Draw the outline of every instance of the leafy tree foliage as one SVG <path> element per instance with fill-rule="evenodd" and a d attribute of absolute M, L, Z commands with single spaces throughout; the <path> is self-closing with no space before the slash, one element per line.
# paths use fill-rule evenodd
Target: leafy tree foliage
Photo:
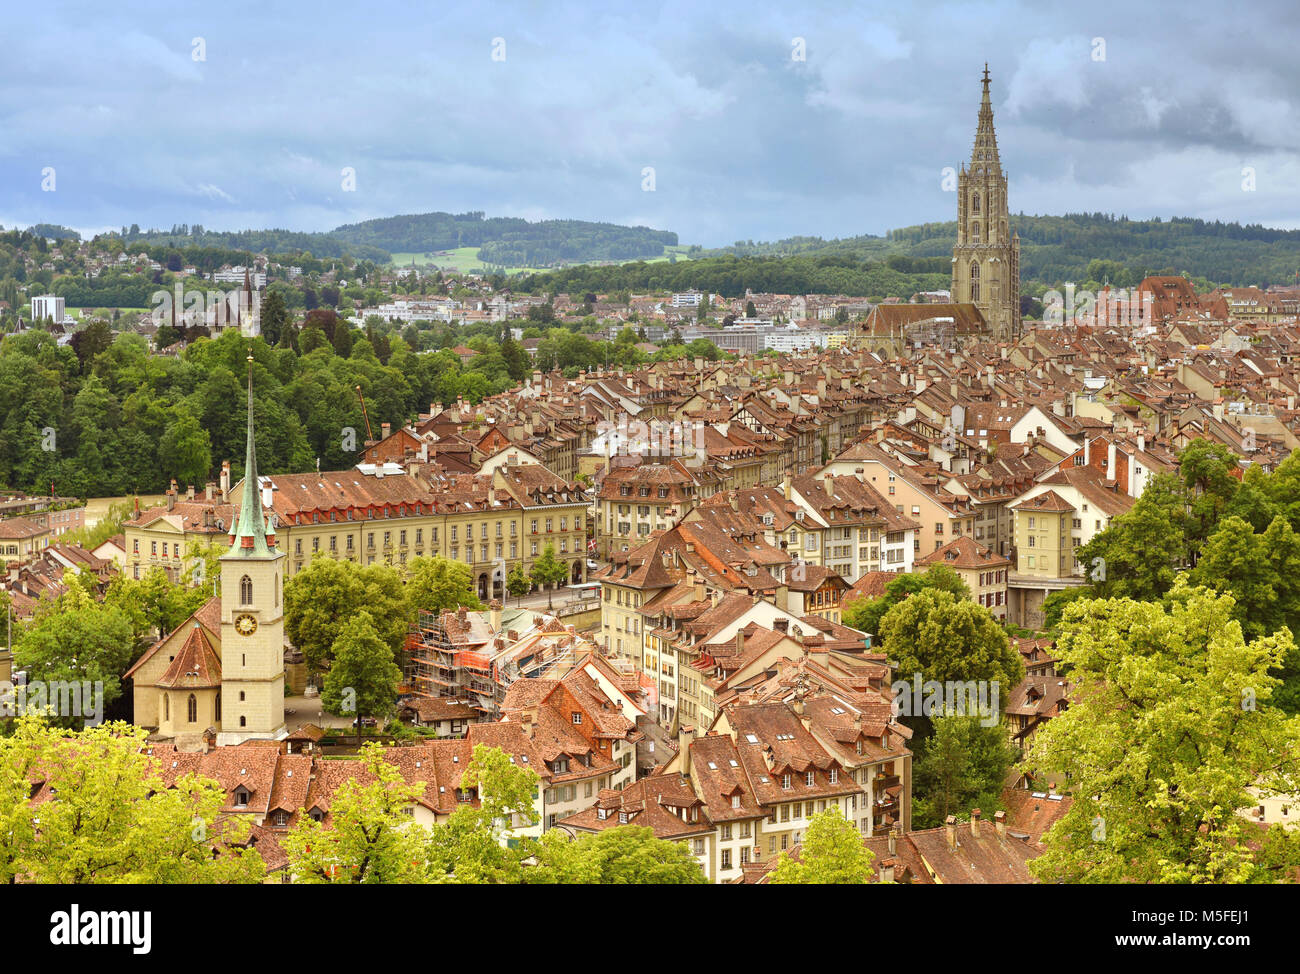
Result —
<path fill-rule="evenodd" d="M 931 828 L 943 824 L 948 815 L 964 816 L 976 807 L 989 816 L 1001 805 L 1000 792 L 1017 755 L 1009 739 L 1006 726 L 999 722 L 986 727 L 979 717 L 947 716 L 933 720 L 933 732 L 921 745 L 915 759 L 913 823 L 915 828 Z"/>
<path fill-rule="evenodd" d="M 639 884 L 672 885 L 706 884 L 707 880 L 698 862 L 683 843 L 656 839 L 651 828 L 630 826 L 616 827 L 570 840 L 558 830 L 549 830 L 537 844 L 536 863 L 525 875 L 528 883 L 583 884 Z"/>
<path fill-rule="evenodd" d="M 783 851 L 769 876 L 769 883 L 779 884 L 856 885 L 866 884 L 872 881 L 874 855 L 863 843 L 861 834 L 834 804 L 824 811 L 817 813 L 810 822 L 800 847 L 798 860 Z"/>
<path fill-rule="evenodd" d="M 478 611 L 484 607 L 476 595 L 473 571 L 465 563 L 437 556 L 426 558 L 417 558 L 410 562 L 409 574 L 406 581 L 408 602 L 413 610 L 421 609 L 432 612 L 451 611 L 461 606 Z"/>
<path fill-rule="evenodd" d="M 1269 674 L 1295 646 L 1287 630 L 1247 642 L 1234 616 L 1234 598 L 1190 587 L 1181 578 L 1175 584 L 1168 607 L 1124 599 L 1078 601 L 1067 608 L 1057 649 L 1078 691 L 1075 703 L 1036 732 L 1025 768 L 1031 773 L 1069 781 L 1074 803 L 1045 837 L 1047 851 L 1029 867 L 1044 881 L 1089 882 L 1203 882 L 1226 883 L 1287 881 L 1300 862 L 1300 836 L 1279 825 L 1262 830 L 1238 813 L 1257 803 L 1249 788 L 1292 795 L 1300 785 L 1300 720 L 1268 704 L 1281 682 Z"/>
<path fill-rule="evenodd" d="M 373 742 L 362 746 L 359 759 L 365 773 L 348 779 L 336 791 L 331 802 L 329 825 L 304 815 L 282 841 L 294 882 L 359 884 L 428 882 L 433 877 L 426 849 L 429 840 L 427 830 L 413 823 L 404 811 L 418 799 L 424 786 L 407 784 L 398 768 L 386 759 L 383 746 Z"/>
<path fill-rule="evenodd" d="M 933 565 L 924 573 L 901 573 L 886 584 L 883 596 L 875 599 L 862 598 L 849 603 L 843 607 L 841 619 L 846 626 L 874 635 L 878 635 L 881 620 L 892 607 L 915 593 L 932 589 L 949 592 L 955 596 L 962 598 L 970 598 L 969 589 L 954 570 L 945 565 Z"/>
<path fill-rule="evenodd" d="M 0 882 L 173 884 L 182 883 L 257 883 L 263 878 L 264 866 L 256 850 L 242 848 L 249 826 L 233 818 L 217 821 L 227 794 L 216 781 L 188 774 L 169 787 L 163 783 L 158 762 L 145 749 L 146 730 L 125 724 L 106 724 L 76 732 L 51 727 L 36 717 L 19 718 L 14 735 L 0 738 Z M 33 780 L 43 780 L 52 798 L 35 805 L 28 801 Z"/>
<path fill-rule="evenodd" d="M 1025 670 L 1018 651 L 1012 647 L 1006 634 L 988 610 L 967 599 L 960 599 L 948 591 L 931 588 L 917 593 L 892 607 L 881 621 L 880 630 L 884 651 L 898 664 L 896 672 L 905 678 L 920 672 L 923 681 L 997 681 L 1003 692 L 1008 692 L 1024 678 Z"/>
<path fill-rule="evenodd" d="M 359 736 L 363 717 L 387 718 L 394 712 L 401 672 L 395 663 L 393 649 L 378 636 L 372 617 L 368 611 L 362 610 L 345 621 L 331 648 L 332 660 L 321 695 L 322 704 L 331 713 L 355 717 Z"/>
<path fill-rule="evenodd" d="M 346 622 L 364 610 L 370 614 L 377 635 L 395 655 L 403 646 L 409 627 L 410 609 L 400 575 L 391 567 L 380 565 L 361 566 L 346 560 L 318 557 L 286 581 L 284 588 L 285 632 L 292 644 L 303 652 L 309 667 L 317 673 L 325 669 L 332 656 L 333 648 Z"/>

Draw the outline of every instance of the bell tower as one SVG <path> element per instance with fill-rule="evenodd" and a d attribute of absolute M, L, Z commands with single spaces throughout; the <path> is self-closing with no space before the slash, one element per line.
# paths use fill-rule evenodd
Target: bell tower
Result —
<path fill-rule="evenodd" d="M 982 80 L 983 90 L 975 140 L 969 165 L 962 168 L 958 178 L 958 238 L 952 261 L 952 300 L 956 303 L 972 303 L 978 307 L 997 341 L 1014 341 L 1020 334 L 1019 274 L 1019 235 L 1009 232 L 1007 178 L 1001 166 L 991 106 L 989 73 L 986 62 Z"/>
<path fill-rule="evenodd" d="M 273 520 L 269 529 L 263 515 L 264 502 L 256 468 L 252 380 L 252 353 L 248 358 L 247 435 L 245 470 L 238 516 L 232 524 L 229 551 L 221 557 L 221 638 L 222 700 L 218 745 L 233 745 L 252 738 L 277 739 L 284 737 L 284 644 L 283 605 L 284 553 L 277 549 Z"/>

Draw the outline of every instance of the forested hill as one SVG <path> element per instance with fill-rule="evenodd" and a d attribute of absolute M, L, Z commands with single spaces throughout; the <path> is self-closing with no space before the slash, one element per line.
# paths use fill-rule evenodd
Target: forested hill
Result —
<path fill-rule="evenodd" d="M 548 220 L 532 222 L 523 219 L 502 217 L 486 218 L 482 210 L 458 214 L 440 212 L 395 216 L 341 226 L 332 231 L 331 236 L 352 244 L 367 245 L 393 252 L 425 253 L 465 247 L 480 247 L 479 259 L 485 263 L 506 266 L 542 266 L 555 263 L 591 260 L 630 260 L 659 257 L 667 246 L 677 246 L 677 233 L 646 228 L 571 220 Z"/>
<path fill-rule="evenodd" d="M 125 244 L 141 243 L 181 249 L 191 247 L 264 253 L 289 254 L 307 252 L 317 258 L 337 258 L 350 254 L 359 260 L 387 263 L 392 256 L 385 249 L 362 243 L 346 241 L 332 234 L 275 229 L 231 231 L 211 231 L 198 224 L 193 225 L 179 224 L 168 230 L 151 229 L 143 230 L 137 225 L 123 227 L 119 235 Z"/>
<path fill-rule="evenodd" d="M 1135 220 L 1103 213 L 1032 216 L 1021 213 L 1013 216 L 1012 227 L 1020 234 L 1022 293 L 1033 293 L 1071 281 L 1081 284 L 1091 281 L 1131 287 L 1148 274 L 1185 273 L 1195 279 L 1218 284 L 1263 286 L 1294 281 L 1300 266 L 1300 231 L 1186 218 Z M 917 225 L 891 231 L 885 236 L 865 236 L 828 240 L 816 237 L 796 237 L 769 243 L 740 242 L 703 255 L 842 257 L 881 260 L 893 253 L 919 257 L 950 257 L 958 229 L 955 221 Z"/>

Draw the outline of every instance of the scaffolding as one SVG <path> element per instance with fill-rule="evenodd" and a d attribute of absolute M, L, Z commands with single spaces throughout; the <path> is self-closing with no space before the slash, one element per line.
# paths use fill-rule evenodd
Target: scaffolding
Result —
<path fill-rule="evenodd" d="M 425 696 L 465 699 L 488 720 L 499 719 L 503 689 L 498 687 L 495 668 L 488 656 L 483 653 L 457 647 L 448 635 L 440 613 L 421 610 L 408 636 L 406 647 L 410 658 L 408 681 L 416 693 Z"/>

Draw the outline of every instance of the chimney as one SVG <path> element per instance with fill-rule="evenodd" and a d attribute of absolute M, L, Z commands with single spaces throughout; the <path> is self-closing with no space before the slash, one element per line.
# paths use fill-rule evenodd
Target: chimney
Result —
<path fill-rule="evenodd" d="M 792 498 L 792 477 L 787 475 L 783 483 L 784 498 L 789 502 Z"/>
<path fill-rule="evenodd" d="M 464 624 L 467 619 L 467 610 L 465 606 L 462 605 L 457 608 L 457 619 L 459 623 Z"/>
<path fill-rule="evenodd" d="M 679 769 L 682 775 L 689 776 L 691 772 L 690 755 L 689 747 L 695 736 L 694 726 L 688 725 L 683 725 L 679 728 L 678 737 L 678 748 L 680 760 Z"/>
<path fill-rule="evenodd" d="M 1137 448 L 1139 452 L 1144 452 L 1146 448 L 1146 439 L 1145 434 L 1140 433 L 1137 437 Z"/>
<path fill-rule="evenodd" d="M 383 422 L 381 425 L 381 439 L 387 439 L 391 434 L 391 423 L 387 422 Z"/>
<path fill-rule="evenodd" d="M 215 488 L 215 483 L 211 481 L 208 481 L 205 486 L 205 497 L 206 501 L 211 502 L 213 499 Z"/>
<path fill-rule="evenodd" d="M 221 501 L 223 503 L 227 503 L 231 484 L 231 466 L 229 460 L 222 462 L 219 486 Z"/>
<path fill-rule="evenodd" d="M 957 846 L 957 832 L 955 815 L 948 815 L 945 821 L 946 837 L 950 849 L 955 849 Z"/>
<path fill-rule="evenodd" d="M 738 629 L 736 633 L 735 646 L 736 652 L 738 656 L 743 654 L 744 646 L 744 630 Z"/>
<path fill-rule="evenodd" d="M 994 816 L 994 826 L 998 839 L 1004 839 L 1006 831 L 1006 815 L 1005 811 L 998 810 Z"/>
<path fill-rule="evenodd" d="M 177 498 L 178 489 L 176 480 L 172 479 L 170 483 L 170 487 L 166 492 L 166 504 L 168 512 L 174 510 Z"/>
<path fill-rule="evenodd" d="M 899 828 L 896 822 L 889 830 L 887 835 L 888 851 L 891 856 L 895 855 L 897 851 L 897 839 L 899 832 Z"/>
<path fill-rule="evenodd" d="M 500 601 L 493 598 L 489 604 L 491 627 L 493 632 L 499 632 L 501 628 L 502 612 L 502 607 Z"/>
<path fill-rule="evenodd" d="M 194 485 L 191 484 L 187 486 L 186 500 L 193 503 L 194 497 Z"/>
<path fill-rule="evenodd" d="M 981 810 L 976 808 L 971 811 L 971 833 L 973 838 L 978 838 L 981 821 Z"/>
<path fill-rule="evenodd" d="M 1090 466 L 1091 454 L 1091 437 L 1085 433 L 1084 442 L 1084 467 Z"/>
<path fill-rule="evenodd" d="M 1112 440 L 1108 446 L 1107 457 L 1106 480 L 1116 480 L 1116 448 L 1115 444 Z"/>
<path fill-rule="evenodd" d="M 881 861 L 879 869 L 879 874 L 880 882 L 885 883 L 891 883 L 894 881 L 895 865 L 895 860 L 891 858 Z"/>

